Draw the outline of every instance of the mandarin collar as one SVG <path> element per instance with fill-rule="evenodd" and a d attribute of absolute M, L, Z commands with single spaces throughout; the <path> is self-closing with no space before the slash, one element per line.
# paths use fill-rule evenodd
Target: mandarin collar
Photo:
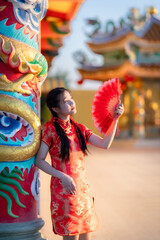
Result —
<path fill-rule="evenodd" d="M 51 122 L 55 122 L 56 119 L 57 121 L 62 127 L 66 128 L 71 126 L 71 123 L 70 119 L 67 121 L 64 120 L 60 118 L 56 117 L 52 117 Z"/>

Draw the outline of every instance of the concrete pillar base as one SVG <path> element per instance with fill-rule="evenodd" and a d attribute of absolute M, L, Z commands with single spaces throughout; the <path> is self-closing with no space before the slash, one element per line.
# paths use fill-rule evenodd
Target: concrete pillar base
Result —
<path fill-rule="evenodd" d="M 15 223 L 0 223 L 0 240 L 45 240 L 45 239 L 41 237 L 41 233 L 39 231 L 43 226 L 44 225 L 44 221 L 40 218 L 38 218 L 35 220 L 27 222 Z"/>

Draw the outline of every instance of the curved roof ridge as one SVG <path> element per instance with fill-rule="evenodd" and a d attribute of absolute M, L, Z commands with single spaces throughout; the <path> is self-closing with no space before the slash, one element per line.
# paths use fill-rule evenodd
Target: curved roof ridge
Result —
<path fill-rule="evenodd" d="M 144 28 L 139 29 L 141 30 L 134 31 L 134 32 L 137 36 L 142 38 L 145 34 L 149 31 L 153 24 L 159 25 L 160 28 L 160 19 L 157 18 L 151 15 L 149 20 L 146 22 L 145 23 L 143 27 Z"/>
<path fill-rule="evenodd" d="M 108 41 L 113 41 L 121 37 L 126 35 L 127 33 L 131 31 L 129 24 L 127 27 L 123 28 L 116 29 L 116 32 L 114 33 L 108 33 L 96 34 L 92 39 L 92 43 L 96 44 L 100 43 L 98 44 L 104 43 Z"/>

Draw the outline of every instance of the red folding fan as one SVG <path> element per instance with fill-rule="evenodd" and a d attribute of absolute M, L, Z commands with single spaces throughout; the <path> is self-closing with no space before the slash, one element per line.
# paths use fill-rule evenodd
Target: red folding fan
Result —
<path fill-rule="evenodd" d="M 100 86 L 95 95 L 92 104 L 92 118 L 94 122 L 95 127 L 104 135 L 106 134 L 110 134 L 112 132 L 116 120 L 119 116 L 115 114 L 115 110 L 118 105 L 120 102 L 120 95 L 122 92 L 121 88 L 121 84 L 118 78 L 114 78 L 105 82 L 102 86 Z"/>

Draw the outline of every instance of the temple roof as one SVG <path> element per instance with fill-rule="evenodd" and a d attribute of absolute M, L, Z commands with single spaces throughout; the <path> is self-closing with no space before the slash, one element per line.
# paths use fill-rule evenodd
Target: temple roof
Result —
<path fill-rule="evenodd" d="M 130 74 L 136 76 L 146 78 L 159 78 L 160 76 L 160 64 L 151 64 L 133 65 L 131 62 L 127 61 L 123 63 L 123 64 L 112 67 L 110 66 L 96 67 L 90 66 L 83 66 L 83 68 L 79 68 L 78 70 L 81 75 L 82 79 L 87 79 L 101 81 L 105 81 L 112 78 L 115 78 L 115 76 L 119 78 L 123 78 L 126 74 Z"/>
<path fill-rule="evenodd" d="M 160 19 L 156 18 L 153 16 L 151 16 L 149 21 L 147 21 L 143 28 L 139 31 L 135 32 L 136 35 L 140 38 L 150 41 L 160 41 Z"/>
<path fill-rule="evenodd" d="M 103 55 L 104 59 L 104 66 L 93 66 L 91 61 L 91 66 L 87 65 L 87 61 L 79 62 L 81 66 L 78 70 L 81 76 L 81 82 L 86 79 L 91 80 L 101 81 L 105 81 L 109 79 L 117 77 L 123 79 L 128 75 L 139 77 L 145 79 L 160 79 L 160 19 L 152 15 L 156 13 L 155 8 L 150 8 L 146 15 L 141 16 L 137 14 L 137 10 L 133 9 L 130 16 L 130 22 L 125 22 L 122 18 L 118 27 L 116 27 L 113 21 L 108 21 L 106 25 L 106 32 L 100 31 L 100 23 L 96 20 L 88 20 L 88 24 L 94 25 L 94 30 L 92 34 L 88 35 L 91 37 L 92 41 L 87 43 L 90 49 L 94 52 Z"/>
<path fill-rule="evenodd" d="M 144 25 L 135 30 L 131 29 L 132 28 L 128 25 L 125 26 L 117 29 L 114 32 L 110 33 L 101 33 L 99 32 L 94 35 L 93 34 L 92 40 L 91 42 L 87 42 L 87 43 L 89 47 L 93 52 L 101 54 L 102 53 L 109 50 L 114 49 L 119 49 L 124 48 L 124 47 L 126 43 L 127 42 L 131 40 L 135 40 L 135 42 L 143 41 L 145 44 L 149 44 L 151 42 L 159 42 L 160 44 L 160 19 L 156 18 L 155 17 L 151 15 L 149 19 L 144 23 Z"/>
<path fill-rule="evenodd" d="M 58 56 L 58 49 L 63 46 L 63 40 L 66 35 L 70 33 L 70 25 L 71 21 L 77 13 L 81 5 L 84 1 L 85 0 L 48 0 L 48 9 L 45 16 L 41 22 L 40 26 L 41 28 L 40 32 L 41 34 L 41 49 L 44 55 L 47 59 L 48 61 L 48 65 L 51 66 L 51 63 L 53 59 L 57 54 Z"/>
<path fill-rule="evenodd" d="M 46 15 L 46 17 L 50 16 L 58 18 L 69 21 L 73 18 L 78 11 L 80 7 L 84 0 L 49 0 L 49 6 Z"/>

